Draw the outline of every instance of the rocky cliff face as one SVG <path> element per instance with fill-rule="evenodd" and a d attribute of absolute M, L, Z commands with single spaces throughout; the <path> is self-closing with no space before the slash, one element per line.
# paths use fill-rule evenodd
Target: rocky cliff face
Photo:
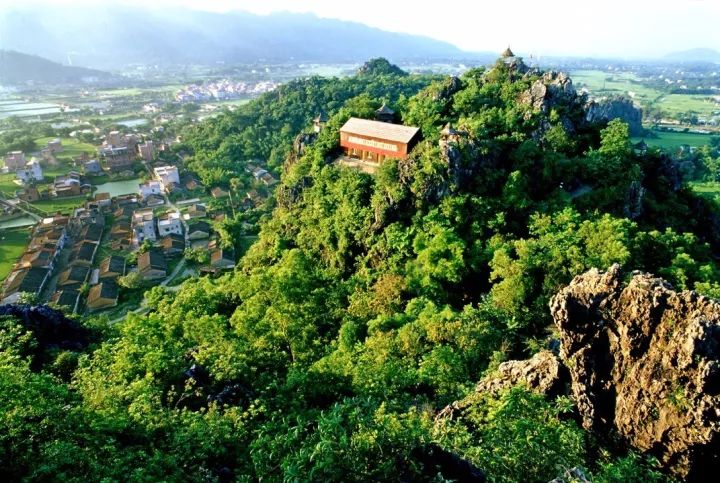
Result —
<path fill-rule="evenodd" d="M 561 345 L 560 356 L 570 373 L 573 394 L 585 427 L 590 430 L 618 434 L 636 448 L 656 455 L 664 466 L 678 477 L 699 480 L 718 462 L 720 452 L 720 304 L 693 292 L 675 292 L 664 280 L 636 272 L 626 284 L 618 265 L 605 272 L 594 270 L 578 277 L 551 300 L 551 312 L 560 333 Z"/>
<path fill-rule="evenodd" d="M 590 101 L 586 107 L 586 120 L 591 123 L 599 123 L 608 122 L 615 119 L 621 119 L 629 125 L 631 136 L 641 136 L 644 130 L 642 126 L 642 110 L 639 108 L 629 99 L 621 97 L 615 97 L 598 101 Z"/>
<path fill-rule="evenodd" d="M 506 362 L 477 385 L 477 392 L 494 392 L 519 384 L 546 395 L 571 394 L 576 403 L 583 427 L 600 435 L 618 436 L 636 449 L 655 455 L 668 472 L 687 481 L 704 481 L 720 458 L 720 304 L 690 291 L 676 292 L 663 280 L 648 274 L 636 273 L 626 282 L 617 264 L 604 273 L 595 269 L 577 277 L 551 300 L 551 311 L 560 336 L 559 358 L 551 351 L 542 351 L 529 360 Z M 440 416 L 451 416 L 465 407 L 462 400 L 446 408 Z"/>

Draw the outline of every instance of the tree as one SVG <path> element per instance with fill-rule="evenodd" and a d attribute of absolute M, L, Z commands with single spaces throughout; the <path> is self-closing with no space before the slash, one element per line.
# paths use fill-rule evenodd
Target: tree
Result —
<path fill-rule="evenodd" d="M 124 276 L 118 277 L 117 281 L 118 285 L 127 289 L 132 290 L 140 288 L 144 285 L 144 280 L 141 274 L 137 271 L 133 271 Z"/>

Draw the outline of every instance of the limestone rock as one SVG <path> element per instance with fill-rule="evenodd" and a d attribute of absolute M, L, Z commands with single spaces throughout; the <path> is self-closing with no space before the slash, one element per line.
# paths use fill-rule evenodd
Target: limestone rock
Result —
<path fill-rule="evenodd" d="M 689 480 L 699 480 L 718 462 L 720 451 L 720 304 L 690 291 L 676 292 L 664 281 L 647 274 L 635 273 L 627 284 L 620 269 L 616 264 L 604 273 L 594 269 L 577 277 L 551 300 L 551 312 L 561 337 L 561 358 L 570 371 L 573 392 L 584 427 L 590 430 L 618 434 L 635 448 L 655 454 L 666 468 L 677 476 Z"/>
<path fill-rule="evenodd" d="M 537 392 L 548 395 L 556 395 L 561 393 L 567 381 L 567 372 L 558 359 L 551 351 L 544 350 L 539 352 L 530 359 L 521 361 L 510 361 L 502 363 L 494 374 L 483 379 L 476 387 L 476 392 L 489 392 L 496 393 L 507 388 L 522 384 Z"/>
<path fill-rule="evenodd" d="M 621 119 L 629 125 L 631 136 L 638 136 L 643 134 L 644 130 L 642 126 L 642 110 L 633 103 L 630 99 L 622 97 L 612 97 L 606 99 L 590 101 L 586 107 L 586 120 L 590 123 L 599 123 L 608 122 L 615 119 Z"/>

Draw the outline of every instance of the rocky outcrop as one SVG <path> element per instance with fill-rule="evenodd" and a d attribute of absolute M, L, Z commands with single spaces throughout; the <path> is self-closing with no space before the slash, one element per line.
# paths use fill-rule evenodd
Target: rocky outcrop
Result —
<path fill-rule="evenodd" d="M 698 480 L 715 466 L 720 456 L 720 304 L 693 292 L 676 292 L 664 281 L 647 274 L 635 273 L 627 284 L 617 264 L 604 273 L 594 269 L 577 277 L 551 300 L 551 311 L 561 339 L 561 358 L 571 374 L 573 395 L 585 428 L 607 434 L 617 434 L 637 449 L 654 453 L 666 468 L 677 476 L 690 480 Z"/>
<path fill-rule="evenodd" d="M 638 107 L 629 99 L 622 97 L 613 97 L 605 99 L 590 101 L 586 107 L 586 121 L 592 124 L 601 123 L 606 123 L 615 119 L 621 119 L 629 125 L 631 136 L 639 136 L 643 134 L 644 130 L 642 126 L 642 110 Z"/>
<path fill-rule="evenodd" d="M 542 350 L 528 360 L 503 362 L 494 373 L 484 378 L 476 387 L 476 392 L 486 392 L 497 393 L 505 389 L 521 384 L 526 386 L 532 390 L 547 395 L 557 395 L 563 392 L 568 381 L 569 381 L 567 372 L 555 354 L 547 350 Z"/>
<path fill-rule="evenodd" d="M 542 78 L 535 81 L 529 90 L 524 92 L 519 99 L 522 104 L 529 105 L 536 109 L 546 113 L 554 106 L 560 104 L 571 104 L 577 98 L 577 93 L 570 78 L 565 73 L 561 72 L 550 71 L 543 74 Z"/>
<path fill-rule="evenodd" d="M 37 342 L 37 350 L 42 351 L 47 349 L 80 350 L 86 348 L 90 341 L 90 332 L 74 320 L 69 319 L 60 311 L 45 305 L 34 306 L 23 304 L 11 304 L 9 305 L 0 305 L 0 316 L 10 316 L 17 320 L 23 327 L 32 332 Z"/>

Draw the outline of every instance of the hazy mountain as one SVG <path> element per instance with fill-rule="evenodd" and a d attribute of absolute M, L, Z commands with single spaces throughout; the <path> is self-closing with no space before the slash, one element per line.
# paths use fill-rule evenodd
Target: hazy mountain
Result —
<path fill-rule="evenodd" d="M 112 79 L 112 74 L 98 70 L 80 67 L 67 66 L 36 56 L 13 51 L 0 50 L 0 85 L 18 85 L 33 82 L 37 84 L 76 84 L 86 82 L 94 82 Z"/>
<path fill-rule="evenodd" d="M 360 24 L 316 17 L 312 15 L 287 13 L 260 15 L 238 12 L 222 14 L 184 10 L 144 10 L 132 7 L 111 7 L 95 6 L 72 10 L 51 6 L 42 9 L 18 8 L 0 13 L 0 48 L 19 50 L 66 63 L 69 59 L 74 63 L 106 69 L 120 69 L 129 63 L 158 64 L 197 63 L 272 61 L 354 62 L 383 55 L 396 61 L 424 58 L 466 58 L 473 55 L 464 52 L 450 44 L 425 37 L 387 32 Z"/>
<path fill-rule="evenodd" d="M 720 51 L 707 48 L 698 48 L 671 53 L 665 56 L 665 59 L 676 61 L 699 62 L 709 62 L 720 63 Z"/>

